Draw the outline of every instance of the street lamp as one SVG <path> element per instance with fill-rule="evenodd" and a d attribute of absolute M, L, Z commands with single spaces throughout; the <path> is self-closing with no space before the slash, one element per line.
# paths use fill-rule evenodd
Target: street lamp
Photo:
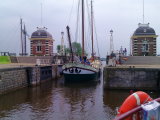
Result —
<path fill-rule="evenodd" d="M 61 55 L 64 55 L 64 40 L 63 35 L 64 37 L 64 32 L 62 30 L 61 34 L 62 38 L 61 39 Z"/>
<path fill-rule="evenodd" d="M 113 30 L 111 28 L 110 32 L 111 36 L 110 37 L 110 54 L 114 51 L 113 40 Z"/>
<path fill-rule="evenodd" d="M 112 28 L 110 31 L 112 37 L 113 32 Z"/>

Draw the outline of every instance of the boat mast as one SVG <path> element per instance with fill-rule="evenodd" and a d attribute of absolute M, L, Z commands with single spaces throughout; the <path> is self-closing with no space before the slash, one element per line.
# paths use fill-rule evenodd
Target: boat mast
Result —
<path fill-rule="evenodd" d="M 94 42 L 93 29 L 93 7 L 92 2 L 94 1 L 91 0 L 91 34 L 92 46 L 92 58 L 94 58 L 94 54 L 93 50 Z"/>
<path fill-rule="evenodd" d="M 82 58 L 84 55 L 84 0 L 82 0 Z"/>
<path fill-rule="evenodd" d="M 72 64 L 74 59 L 73 57 L 73 53 L 71 41 L 70 33 L 69 29 L 70 30 L 69 26 L 66 27 L 67 31 L 68 37 L 70 49 L 71 54 L 71 58 Z"/>
<path fill-rule="evenodd" d="M 22 18 L 20 18 L 20 33 L 21 45 L 22 54 L 21 52 L 22 57 L 24 53 L 23 46 L 23 40 L 22 35 L 23 37 L 22 33 L 23 35 L 22 31 L 23 33 L 22 28 Z"/>
<path fill-rule="evenodd" d="M 143 1 L 143 25 L 144 23 L 144 0 Z"/>
<path fill-rule="evenodd" d="M 24 38 L 24 55 L 28 55 L 27 54 L 26 41 L 26 32 L 25 23 L 24 26 L 24 32 L 23 30 Z"/>

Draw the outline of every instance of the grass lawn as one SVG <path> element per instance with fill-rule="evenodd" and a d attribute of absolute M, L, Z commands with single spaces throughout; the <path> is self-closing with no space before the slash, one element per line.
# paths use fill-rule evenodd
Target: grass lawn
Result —
<path fill-rule="evenodd" d="M 9 56 L 0 56 L 0 64 L 6 64 L 11 63 L 10 58 Z"/>

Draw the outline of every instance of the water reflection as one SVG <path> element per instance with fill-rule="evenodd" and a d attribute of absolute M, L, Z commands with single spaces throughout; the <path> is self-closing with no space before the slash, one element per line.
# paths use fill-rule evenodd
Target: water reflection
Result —
<path fill-rule="evenodd" d="M 102 82 L 100 83 L 95 82 L 91 82 L 83 84 L 64 84 L 63 79 L 63 78 L 57 81 L 44 83 L 44 84 L 36 87 L 30 88 L 26 88 L 12 92 L 8 94 L 0 96 L 0 118 L 8 120 L 6 119 L 18 120 L 22 119 L 27 120 L 37 119 L 42 120 L 50 120 L 54 119 L 59 120 L 83 120 L 100 119 L 102 120 L 108 118 L 108 120 L 113 118 L 114 116 L 112 109 L 107 106 L 108 105 L 103 105 L 103 98 L 102 100 L 103 95 Z"/>
<path fill-rule="evenodd" d="M 113 109 L 116 109 L 114 108 L 119 107 L 126 98 L 128 95 L 129 97 L 129 91 L 114 90 L 104 90 L 103 99 L 105 105 L 107 105 Z"/>
<path fill-rule="evenodd" d="M 37 115 L 39 119 L 40 118 L 46 118 L 45 112 L 46 113 L 48 113 L 49 109 L 52 105 L 52 97 L 51 93 L 52 89 L 52 86 L 49 82 L 48 84 L 46 83 L 47 84 L 42 86 L 31 88 L 26 88 L 19 90 L 16 91 L 5 95 L 0 96 L 0 118 L 7 119 L 12 119 L 10 118 L 17 120 L 21 118 L 23 119 L 24 118 L 29 120 L 29 119 L 33 118 L 37 119 L 36 118 Z M 40 114 L 42 116 L 38 116 Z"/>
<path fill-rule="evenodd" d="M 115 111 L 116 107 L 120 106 L 124 99 L 129 95 L 129 91 L 109 90 L 103 90 L 103 84 L 102 79 L 101 77 L 101 82 L 91 82 L 83 84 L 64 84 L 64 81 L 62 77 L 61 79 L 60 79 L 56 81 L 51 81 L 39 86 L 30 88 L 26 88 L 22 89 L 3 95 L 0 96 L 0 119 L 8 120 L 12 119 L 13 120 L 32 120 L 36 119 L 41 120 L 93 120 L 112 120 L 116 114 Z M 154 99 L 158 96 L 156 92 L 151 92 L 149 93 Z"/>
<path fill-rule="evenodd" d="M 115 109 L 121 105 L 124 101 L 130 94 L 130 90 L 104 90 L 103 98 L 104 104 L 109 106 L 110 108 L 114 110 Z M 143 91 L 146 92 L 148 94 L 154 99 L 158 98 L 160 95 L 158 92 L 154 91 Z"/>

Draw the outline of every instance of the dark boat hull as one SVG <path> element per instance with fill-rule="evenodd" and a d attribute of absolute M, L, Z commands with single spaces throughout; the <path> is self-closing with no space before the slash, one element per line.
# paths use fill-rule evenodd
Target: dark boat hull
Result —
<path fill-rule="evenodd" d="M 93 73 L 95 74 L 64 74 L 65 82 L 85 82 L 95 80 L 98 78 L 98 73 Z"/>
<path fill-rule="evenodd" d="M 98 70 L 89 65 L 84 64 L 80 63 L 67 63 L 69 64 L 65 64 L 62 68 L 63 69 L 63 73 L 65 81 L 66 82 L 78 82 L 85 81 L 83 82 L 87 81 L 90 81 L 96 79 L 97 79 L 98 75 Z"/>

